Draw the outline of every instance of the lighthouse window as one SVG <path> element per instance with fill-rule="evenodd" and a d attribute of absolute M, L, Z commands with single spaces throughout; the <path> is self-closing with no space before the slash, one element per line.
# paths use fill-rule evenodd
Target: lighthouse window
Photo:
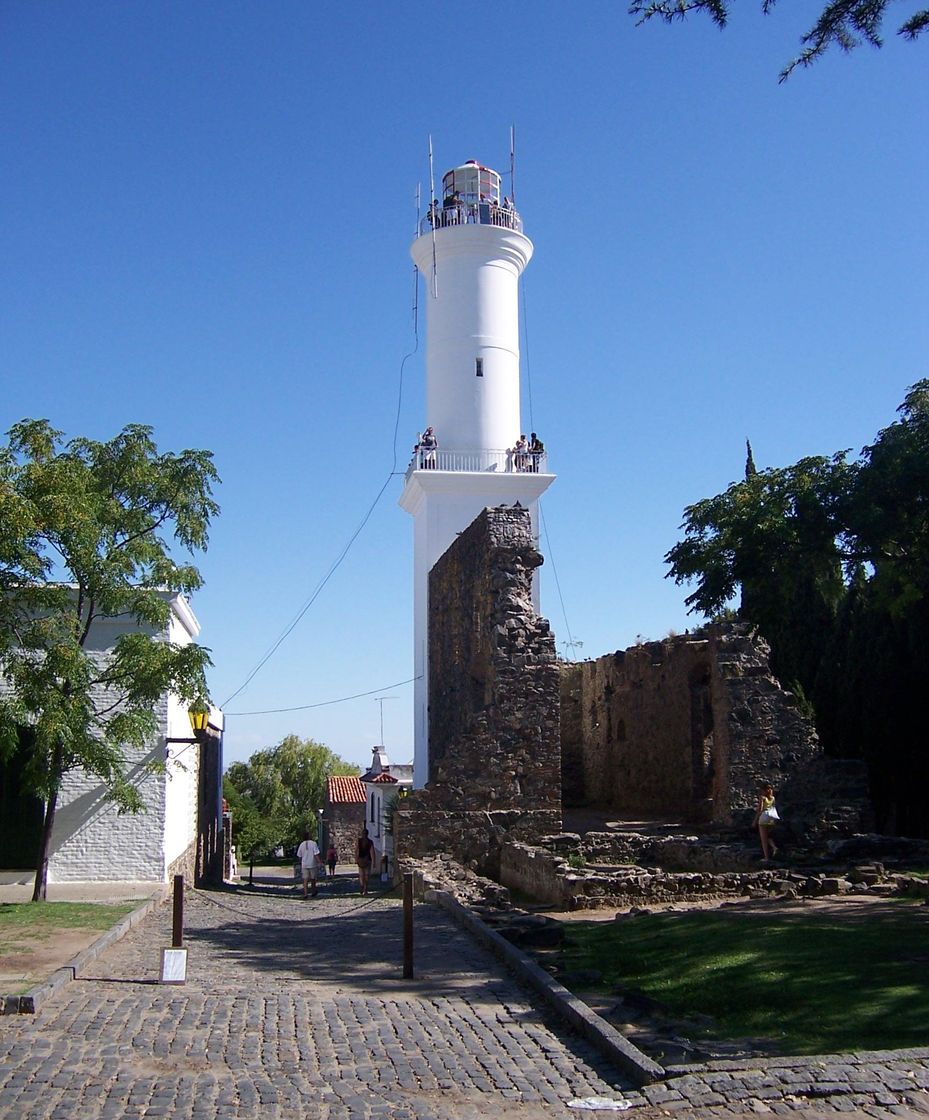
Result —
<path fill-rule="evenodd" d="M 483 359 L 479 357 L 475 359 L 475 373 L 477 377 L 484 377 L 483 368 Z"/>

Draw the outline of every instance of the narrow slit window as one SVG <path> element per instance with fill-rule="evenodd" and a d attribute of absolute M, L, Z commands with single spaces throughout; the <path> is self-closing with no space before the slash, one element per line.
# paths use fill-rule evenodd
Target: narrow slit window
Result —
<path fill-rule="evenodd" d="M 477 377 L 484 377 L 483 366 L 483 360 L 480 356 L 475 359 L 475 373 Z"/>

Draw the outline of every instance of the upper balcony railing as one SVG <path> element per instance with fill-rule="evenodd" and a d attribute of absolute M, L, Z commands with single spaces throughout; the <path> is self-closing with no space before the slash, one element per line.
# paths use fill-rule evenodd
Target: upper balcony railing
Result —
<path fill-rule="evenodd" d="M 415 450 L 406 474 L 407 480 L 416 470 L 433 470 L 451 472 L 478 473 L 547 473 L 547 455 L 545 451 L 535 452 L 509 449 L 505 450 L 459 451 L 436 448 Z"/>
<path fill-rule="evenodd" d="M 523 229 L 523 222 L 517 211 L 511 207 L 492 202 L 461 202 L 443 206 L 431 206 L 426 215 L 421 221 L 419 229 L 421 235 L 436 229 L 467 224 L 484 224 L 510 229 L 521 233 Z"/>

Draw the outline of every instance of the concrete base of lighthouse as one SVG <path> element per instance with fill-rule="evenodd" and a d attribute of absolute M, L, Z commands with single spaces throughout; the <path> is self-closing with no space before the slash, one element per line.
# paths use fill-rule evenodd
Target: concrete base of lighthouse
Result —
<path fill-rule="evenodd" d="M 414 785 L 419 789 L 429 781 L 428 694 L 428 578 L 430 570 L 459 534 L 469 526 L 485 507 L 519 504 L 530 511 L 533 536 L 538 539 L 538 499 L 556 478 L 554 474 L 527 472 L 477 472 L 419 469 L 408 472 L 399 505 L 414 518 L 414 727 Z M 539 609 L 538 577 L 536 573 L 533 591 L 534 606 Z"/>

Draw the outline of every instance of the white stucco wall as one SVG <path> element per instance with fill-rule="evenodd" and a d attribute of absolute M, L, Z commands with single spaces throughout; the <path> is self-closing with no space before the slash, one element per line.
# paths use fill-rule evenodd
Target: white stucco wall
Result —
<path fill-rule="evenodd" d="M 157 733 L 150 747 L 140 751 L 126 751 L 128 777 L 138 785 L 146 811 L 119 814 L 98 779 L 79 769 L 64 776 L 52 838 L 48 878 L 49 883 L 76 881 L 166 881 L 168 868 L 196 839 L 199 750 L 197 745 L 169 744 L 172 757 L 163 773 L 145 773 L 150 762 L 165 759 L 165 737 L 192 737 L 186 709 L 174 696 L 164 695 L 156 706 Z M 179 644 L 191 643 L 199 633 L 199 625 L 185 600 L 179 596 L 167 596 L 173 608 L 170 623 L 160 636 Z M 141 629 L 127 620 L 106 620 L 94 624 L 87 647 L 93 655 L 104 660 L 121 634 Z M 142 628 L 144 633 L 157 634 L 154 630 Z"/>

